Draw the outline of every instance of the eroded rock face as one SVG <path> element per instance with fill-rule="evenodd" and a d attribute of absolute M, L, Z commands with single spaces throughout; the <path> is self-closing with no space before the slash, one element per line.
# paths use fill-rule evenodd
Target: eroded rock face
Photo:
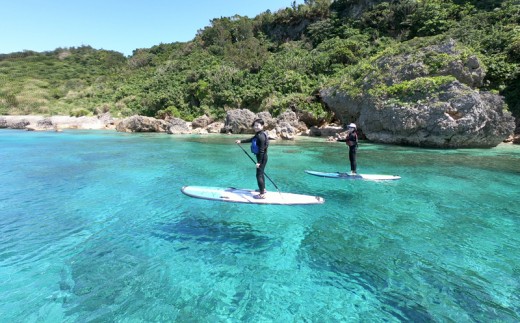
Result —
<path fill-rule="evenodd" d="M 169 134 L 187 134 L 191 133 L 191 130 L 188 123 L 185 121 L 179 118 L 171 118 L 165 121 L 170 124 L 169 125 L 166 132 Z"/>
<path fill-rule="evenodd" d="M 255 114 L 248 110 L 242 110 L 238 109 L 234 110 L 228 111 L 224 128 L 224 132 L 230 132 L 236 134 L 253 134 L 254 132 L 251 124 L 257 119 L 262 119 L 264 122 L 264 130 L 273 132 L 275 137 L 279 137 L 286 140 L 293 140 L 295 136 L 301 134 L 303 130 L 307 130 L 305 124 L 299 120 L 295 112 L 291 111 L 287 111 L 283 113 L 277 118 L 273 118 L 270 113 L 265 111 Z"/>
<path fill-rule="evenodd" d="M 252 128 L 252 124 L 256 118 L 255 114 L 249 110 L 245 109 L 238 109 L 232 110 L 227 112 L 227 114 L 224 129 L 225 132 L 230 132 L 235 134 L 246 133 L 251 134 L 255 132 Z"/>
<path fill-rule="evenodd" d="M 206 115 L 203 115 L 203 116 L 196 118 L 192 123 L 192 127 L 193 129 L 200 128 L 205 128 L 209 125 L 215 121 L 210 117 Z"/>
<path fill-rule="evenodd" d="M 29 121 L 26 119 L 20 119 L 22 120 L 12 122 L 9 127 L 9 128 L 14 129 L 26 129 L 26 127 L 30 125 L 30 121 Z"/>
<path fill-rule="evenodd" d="M 116 130 L 120 132 L 165 132 L 169 130 L 170 124 L 164 120 L 148 117 L 136 115 L 121 120 L 116 126 Z"/>
<path fill-rule="evenodd" d="M 221 132 L 224 127 L 224 123 L 220 122 L 217 121 L 210 124 L 206 127 L 207 132 L 210 133 L 221 133 Z"/>
<path fill-rule="evenodd" d="M 514 118 L 507 110 L 502 96 L 488 92 L 479 91 L 477 87 L 482 85 L 485 74 L 477 58 L 473 55 L 463 59 L 457 50 L 455 42 L 451 40 L 443 44 L 425 47 L 416 53 L 382 57 L 375 63 L 376 69 L 363 78 L 363 94 L 355 96 L 335 88 L 323 89 L 320 93 L 323 100 L 343 123 L 355 122 L 366 138 L 374 142 L 411 145 L 425 147 L 459 148 L 466 147 L 494 147 L 510 136 L 515 128 Z M 416 90 L 403 96 L 397 97 L 387 93 L 376 95 L 372 89 L 392 86 L 438 76 L 447 76 L 432 92 Z M 442 62 L 433 67 L 424 62 L 432 57 L 436 59 L 443 58 Z"/>
<path fill-rule="evenodd" d="M 514 127 L 514 119 L 510 114 L 504 111 L 505 106 L 502 97 L 488 93 L 479 93 L 475 91 L 468 91 L 468 87 L 455 81 L 447 87 L 441 95 L 442 100 L 434 100 L 409 106 L 394 105 L 390 104 L 373 105 L 366 107 L 359 116 L 359 126 L 368 139 L 376 142 L 400 144 L 428 147 L 456 148 L 461 147 L 494 147 L 508 137 Z"/>

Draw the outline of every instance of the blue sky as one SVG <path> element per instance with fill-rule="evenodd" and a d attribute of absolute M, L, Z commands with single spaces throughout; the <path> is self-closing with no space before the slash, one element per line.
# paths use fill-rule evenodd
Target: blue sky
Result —
<path fill-rule="evenodd" d="M 252 18 L 267 10 L 275 11 L 292 5 L 293 0 L 182 0 L 140 0 L 11 0 L 2 2 L 2 16 L 0 20 L 0 53 L 4 54 L 26 50 L 41 52 L 54 50 L 59 47 L 76 47 L 88 44 L 94 48 L 118 51 L 128 56 L 137 48 L 149 48 L 160 43 L 185 42 L 193 39 L 198 30 L 210 25 L 210 20 L 214 18 L 229 17 L 236 14 Z M 296 4 L 302 4 L 305 0 L 297 0 Z"/>

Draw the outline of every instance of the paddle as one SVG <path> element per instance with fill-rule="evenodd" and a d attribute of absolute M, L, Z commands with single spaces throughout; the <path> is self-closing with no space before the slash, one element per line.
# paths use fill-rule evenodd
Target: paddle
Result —
<path fill-rule="evenodd" d="M 241 148 L 243 152 L 247 155 L 252 162 L 256 165 L 257 163 L 247 152 L 239 143 L 237 145 Z M 280 190 L 279 189 L 272 179 L 264 172 L 265 177 L 267 177 L 277 190 L 279 194 L 280 193 L 281 194 Z"/>

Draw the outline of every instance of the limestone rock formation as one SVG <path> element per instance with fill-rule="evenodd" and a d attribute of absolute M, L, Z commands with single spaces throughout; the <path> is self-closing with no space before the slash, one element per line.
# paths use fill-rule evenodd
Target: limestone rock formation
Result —
<path fill-rule="evenodd" d="M 461 55 L 453 39 L 441 44 L 422 48 L 417 51 L 380 57 L 375 63 L 375 68 L 364 76 L 360 85 L 363 94 L 349 92 L 337 87 L 324 88 L 320 93 L 323 100 L 343 123 L 355 122 L 366 138 L 374 142 L 411 145 L 425 147 L 457 148 L 468 147 L 494 147 L 511 135 L 515 127 L 514 119 L 508 111 L 502 97 L 497 94 L 478 90 L 478 86 L 482 85 L 485 74 L 482 66 L 476 57 Z M 429 60 L 436 60 L 436 64 L 432 64 Z"/>
<path fill-rule="evenodd" d="M 169 130 L 170 124 L 164 120 L 148 117 L 136 115 L 123 119 L 116 124 L 116 130 L 120 132 L 165 132 Z"/>
<path fill-rule="evenodd" d="M 203 116 L 196 118 L 192 123 L 192 127 L 193 129 L 200 128 L 205 128 L 214 121 L 212 118 L 206 115 L 203 115 Z"/>
<path fill-rule="evenodd" d="M 169 134 L 186 134 L 191 133 L 191 130 L 187 122 L 179 118 L 171 118 L 165 121 L 169 124 L 166 131 Z"/>
<path fill-rule="evenodd" d="M 247 133 L 251 134 L 255 132 L 252 128 L 252 124 L 256 118 L 255 114 L 249 110 L 245 109 L 236 109 L 227 112 L 225 124 L 223 131 L 230 133 L 238 134 L 243 133 Z"/>

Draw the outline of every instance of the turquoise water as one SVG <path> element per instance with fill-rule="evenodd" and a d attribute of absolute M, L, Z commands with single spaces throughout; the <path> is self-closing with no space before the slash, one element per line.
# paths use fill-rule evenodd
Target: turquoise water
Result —
<path fill-rule="evenodd" d="M 412 321 L 417 322 L 516 322 L 520 320 L 520 146 L 503 145 L 489 150 L 431 150 L 361 143 L 358 159 L 360 173 L 399 174 L 403 179 L 391 182 L 348 181 L 315 177 L 305 174 L 303 170 L 346 171 L 348 162 L 346 145 L 307 137 L 294 142 L 272 142 L 267 173 L 282 191 L 323 196 L 327 201 L 322 205 L 292 206 L 261 206 L 215 202 L 190 198 L 179 192 L 182 185 L 232 186 L 256 189 L 253 164 L 233 142 L 245 136 L 173 136 L 162 134 L 128 134 L 99 131 L 34 132 L 0 130 L 0 316 L 3 322 L 173 322 L 382 322 Z M 267 190 L 276 191 L 268 181 Z"/>

